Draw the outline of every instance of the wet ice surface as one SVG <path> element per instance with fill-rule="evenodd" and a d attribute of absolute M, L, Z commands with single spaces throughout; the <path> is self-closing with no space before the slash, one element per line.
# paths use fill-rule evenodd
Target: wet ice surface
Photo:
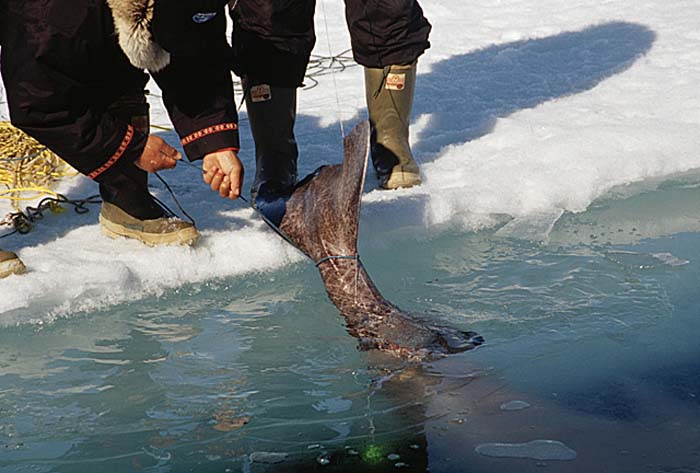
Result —
<path fill-rule="evenodd" d="M 559 220 L 581 212 L 611 193 L 638 193 L 700 168 L 700 136 L 697 132 L 700 114 L 697 14 L 697 2 L 681 0 L 671 9 L 656 0 L 602 2 L 575 0 L 563 10 L 558 0 L 542 0 L 535 9 L 524 1 L 506 0 L 494 5 L 426 0 L 424 7 L 433 25 L 430 48 L 420 60 L 411 140 L 426 180 L 423 186 L 398 192 L 368 192 L 364 199 L 363 230 L 375 236 L 411 225 L 414 235 L 498 228 L 501 236 L 539 241 L 548 239 Z M 205 234 L 196 249 L 147 249 L 133 242 L 101 239 L 95 211 L 85 216 L 52 215 L 40 224 L 41 232 L 1 241 L 4 248 L 17 251 L 31 270 L 24 278 L 0 282 L 0 326 L 45 322 L 162 295 L 183 286 L 289 267 L 303 258 L 270 233 L 244 205 L 221 200 L 201 183 L 201 173 L 186 165 L 164 175 Z M 300 144 L 300 177 L 322 165 L 341 161 L 340 118 L 347 128 L 365 117 L 361 67 L 354 67 L 320 81 L 318 86 L 300 93 L 297 137 Z M 668 234 L 700 227 L 699 222 L 672 208 L 653 202 L 633 210 L 661 214 L 662 218 L 644 220 L 645 229 L 634 225 L 614 230 L 623 234 Z M 327 16 L 317 15 L 319 40 L 316 54 L 336 53 L 350 47 L 341 3 L 328 5 Z M 254 159 L 245 110 L 241 114 L 242 152 L 249 189 Z M 96 192 L 95 183 L 75 178 L 59 189 L 70 197 L 84 197 Z M 153 124 L 169 127 L 156 85 L 150 83 Z M 599 227 L 575 238 L 603 242 L 617 238 Z M 0 90 L 0 120 L 9 116 Z M 162 132 L 163 138 L 176 145 L 179 141 L 173 133 Z M 170 202 L 162 185 L 154 184 L 159 197 Z M 0 215 L 9 211 L 9 204 L 1 201 Z M 674 218 L 663 217 L 670 209 Z M 543 17 L 541 11 L 556 12 Z"/>
<path fill-rule="evenodd" d="M 479 445 L 475 449 L 477 453 L 487 456 L 505 458 L 524 458 L 538 460 L 570 461 L 576 459 L 576 452 L 568 447 L 560 441 L 552 440 L 533 440 L 529 442 L 519 444 L 497 443 L 491 443 Z"/>
<path fill-rule="evenodd" d="M 700 369 L 698 365 L 696 297 L 700 271 L 700 233 L 687 233 L 641 239 L 631 234 L 629 244 L 545 244 L 505 238 L 491 231 L 470 234 L 453 233 L 417 242 L 395 234 L 392 246 L 403 258 L 389 257 L 383 247 L 365 241 L 362 253 L 377 282 L 395 302 L 455 326 L 484 334 L 488 342 L 477 350 L 426 365 L 405 366 L 393 359 L 357 351 L 311 265 L 187 286 L 158 298 L 42 325 L 7 328 L 0 332 L 0 471 L 88 472 L 103 464 L 106 471 L 154 470 L 255 471 L 307 471 L 313 465 L 333 471 L 412 471 L 461 472 L 463 464 L 484 472 L 538 471 L 545 465 L 550 471 L 575 472 L 613 468 L 619 472 L 638 472 L 649 465 L 662 472 L 697 464 L 698 404 Z M 552 239 L 561 240 L 589 225 L 596 209 L 564 219 L 552 229 Z M 610 254 L 654 255 L 670 253 L 687 265 L 622 264 Z M 560 461 L 568 450 L 555 443 L 528 443 L 540 439 L 556 440 L 577 453 L 575 459 Z M 606 203 L 607 215 L 628 209 L 629 200 Z M 659 200 L 672 198 L 675 188 L 650 193 Z"/>

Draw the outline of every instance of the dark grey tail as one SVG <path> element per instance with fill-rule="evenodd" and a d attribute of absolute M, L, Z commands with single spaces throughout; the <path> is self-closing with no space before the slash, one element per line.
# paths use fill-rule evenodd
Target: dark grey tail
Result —
<path fill-rule="evenodd" d="M 349 135 L 344 138 L 344 158 L 338 192 L 336 194 L 336 208 L 347 207 L 339 213 L 342 217 L 342 225 L 352 230 L 351 234 L 346 236 L 353 237 L 355 248 L 357 243 L 362 192 L 365 180 L 368 161 L 370 142 L 370 126 L 368 121 L 363 121 L 356 126 Z"/>
<path fill-rule="evenodd" d="M 368 159 L 369 147 L 369 122 L 361 122 L 344 138 L 344 160 L 342 165 L 323 166 L 300 182 L 286 201 L 284 216 L 280 223 L 280 229 L 303 251 L 312 259 L 317 262 L 330 256 L 356 256 L 361 199 Z"/>
<path fill-rule="evenodd" d="M 369 124 L 363 121 L 344 139 L 344 161 L 342 165 L 323 166 L 298 184 L 291 195 L 285 198 L 279 228 L 289 240 L 317 263 L 329 297 L 344 316 L 349 333 L 358 338 L 362 348 L 376 348 L 412 358 L 422 358 L 434 355 L 462 352 L 480 344 L 483 340 L 474 333 L 432 326 L 402 311 L 384 298 L 374 284 L 357 256 L 357 244 L 361 199 L 368 159 L 369 145 Z"/>

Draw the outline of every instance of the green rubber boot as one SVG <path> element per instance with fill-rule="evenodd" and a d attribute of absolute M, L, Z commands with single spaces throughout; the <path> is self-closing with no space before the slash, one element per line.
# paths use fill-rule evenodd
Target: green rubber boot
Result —
<path fill-rule="evenodd" d="M 4 278 L 11 275 L 24 273 L 26 270 L 25 266 L 15 253 L 7 251 L 0 250 L 0 279 Z"/>
<path fill-rule="evenodd" d="M 258 198 L 268 200 L 289 194 L 296 183 L 298 150 L 294 132 L 296 113 L 296 89 L 246 81 L 246 107 L 250 125 L 255 144 L 256 162 L 255 179 L 250 193 L 254 204 Z"/>
<path fill-rule="evenodd" d="M 381 188 L 392 189 L 411 187 L 421 184 L 420 169 L 413 158 L 409 143 L 409 125 L 415 87 L 416 71 L 416 63 L 407 66 L 392 65 L 383 69 L 365 68 L 365 82 L 367 103 L 371 128 L 371 155 Z"/>

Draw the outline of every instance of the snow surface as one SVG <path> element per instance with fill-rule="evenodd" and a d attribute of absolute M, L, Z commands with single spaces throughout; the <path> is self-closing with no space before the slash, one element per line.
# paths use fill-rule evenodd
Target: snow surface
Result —
<path fill-rule="evenodd" d="M 421 58 L 412 126 L 412 143 L 426 181 L 420 188 L 390 192 L 371 191 L 366 194 L 363 222 L 375 234 L 395 226 L 413 226 L 433 233 L 446 228 L 471 231 L 511 221 L 498 231 L 513 237 L 545 236 L 563 212 L 583 212 L 594 200 L 634 183 L 657 183 L 700 169 L 700 27 L 700 3 L 688 0 L 585 0 L 557 1 L 496 0 L 482 4 L 452 0 L 422 0 L 424 9 L 433 26 L 432 48 Z M 86 216 L 49 216 L 30 236 L 2 239 L 3 248 L 17 251 L 30 269 L 29 274 L 0 281 L 0 325 L 45 322 L 63 316 L 160 294 L 188 284 L 280 268 L 304 259 L 263 226 L 245 204 L 222 201 L 202 184 L 197 170 L 183 165 L 165 175 L 204 234 L 197 248 L 147 248 L 135 242 L 108 240 L 100 235 L 96 208 Z M 320 78 L 319 86 L 300 92 L 297 134 L 301 152 L 300 174 L 342 159 L 340 118 L 345 130 L 366 116 L 361 68 L 357 67 Z M 350 47 L 341 2 L 320 2 L 317 11 L 317 55 L 337 54 Z M 96 186 L 83 177 L 63 184 L 61 190 L 74 198 L 96 193 Z M 252 142 L 242 110 L 243 159 L 249 176 L 253 174 Z M 153 124 L 169 125 L 152 83 Z M 0 119 L 9 119 L 2 92 L 0 99 Z M 166 139 L 177 142 L 173 133 L 164 133 Z M 0 203 L 0 216 L 10 207 Z M 168 198 L 156 185 L 158 196 Z"/>

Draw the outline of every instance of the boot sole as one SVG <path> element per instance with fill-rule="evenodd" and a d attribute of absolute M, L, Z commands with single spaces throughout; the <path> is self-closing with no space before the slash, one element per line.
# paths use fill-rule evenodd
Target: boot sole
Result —
<path fill-rule="evenodd" d="M 0 263 L 0 279 L 7 277 L 14 274 L 21 274 L 26 272 L 26 268 L 22 261 L 18 259 L 11 259 Z"/>
<path fill-rule="evenodd" d="M 102 233 L 106 236 L 113 239 L 124 238 L 134 239 L 152 247 L 164 245 L 181 245 L 192 246 L 197 242 L 200 237 L 199 232 L 193 227 L 184 228 L 174 232 L 153 234 L 137 231 L 112 222 L 100 215 L 99 220 L 101 227 Z"/>
<path fill-rule="evenodd" d="M 400 171 L 394 171 L 391 175 L 385 182 L 381 184 L 382 189 L 391 190 L 402 188 L 410 188 L 421 184 L 422 182 L 420 175 L 418 174 Z"/>

